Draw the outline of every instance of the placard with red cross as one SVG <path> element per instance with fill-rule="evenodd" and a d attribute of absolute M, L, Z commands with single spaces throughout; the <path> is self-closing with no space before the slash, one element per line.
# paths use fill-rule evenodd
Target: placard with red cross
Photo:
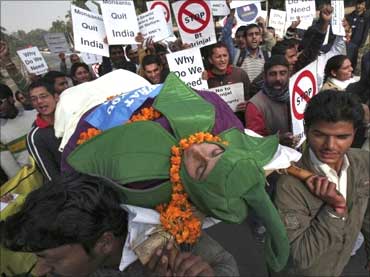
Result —
<path fill-rule="evenodd" d="M 210 5 L 208 1 L 202 0 L 183 0 L 172 3 L 172 7 L 177 23 L 183 43 L 187 43 L 194 47 L 201 47 L 212 44 L 216 43 L 216 37 L 214 24 L 212 14 L 212 10 Z"/>
<path fill-rule="evenodd" d="M 166 21 L 168 25 L 168 27 L 171 33 L 173 32 L 172 22 L 172 18 L 170 9 L 170 5 L 168 1 L 166 0 L 158 0 L 154 1 L 147 1 L 146 4 L 148 11 L 153 9 L 156 8 L 161 9 L 163 12 L 165 16 Z"/>
<path fill-rule="evenodd" d="M 303 142 L 305 138 L 304 133 L 304 127 L 303 123 L 304 111 L 308 102 L 309 102 L 312 97 L 318 93 L 317 80 L 317 61 L 315 61 L 310 64 L 295 74 L 291 77 L 289 82 L 290 102 L 290 107 L 292 123 L 292 131 L 294 135 L 301 137 Z"/>

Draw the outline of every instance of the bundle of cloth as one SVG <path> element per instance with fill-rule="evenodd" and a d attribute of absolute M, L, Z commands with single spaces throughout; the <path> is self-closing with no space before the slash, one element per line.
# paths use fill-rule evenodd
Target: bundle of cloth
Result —
<path fill-rule="evenodd" d="M 143 224 L 148 226 L 141 231 L 131 230 L 125 244 L 134 244 L 135 238 L 143 232 L 149 236 L 147 230 L 160 221 L 160 214 L 153 209 L 161 204 L 169 203 L 177 182 L 181 182 L 190 203 L 205 216 L 232 223 L 240 223 L 245 220 L 249 209 L 253 209 L 262 220 L 267 230 L 265 249 L 266 261 L 272 270 L 279 271 L 285 266 L 289 255 L 289 244 L 285 229 L 275 208 L 265 190 L 265 176 L 275 170 L 289 167 L 292 161 L 297 161 L 301 155 L 293 149 L 279 145 L 277 136 L 259 137 L 244 128 L 242 124 L 225 102 L 216 93 L 204 91 L 195 91 L 187 86 L 173 74 L 169 74 L 164 84 L 152 86 L 133 73 L 123 70 L 117 70 L 85 85 L 78 86 L 63 93 L 57 108 L 55 128 L 59 128 L 58 135 L 63 137 L 63 169 L 67 174 L 75 171 L 103 178 L 120 193 L 125 208 L 135 214 L 130 220 L 137 218 L 137 213 L 145 213 Z M 195 144 L 209 144 L 216 145 L 218 159 L 207 172 L 199 177 L 193 175 L 183 156 L 189 140 Z M 99 87 L 93 83 L 99 82 L 102 89 L 95 103 L 86 106 L 86 101 L 76 99 Z M 62 111 L 67 109 L 71 100 L 84 104 L 84 108 L 79 108 L 67 114 Z M 173 161 L 174 147 L 183 145 L 178 155 L 183 158 L 177 162 Z M 125 247 L 130 262 L 136 259 L 135 253 L 130 253 L 131 247 Z M 140 120 L 132 120 L 143 115 L 145 109 L 152 112 L 153 116 L 147 116 Z M 141 225 L 139 221 L 131 222 L 130 227 Z M 179 171 L 174 173 L 171 167 L 177 164 Z M 193 141 L 194 136 L 201 137 L 202 141 Z M 121 83 L 118 87 L 111 79 Z M 209 137 L 218 139 L 205 139 Z"/>

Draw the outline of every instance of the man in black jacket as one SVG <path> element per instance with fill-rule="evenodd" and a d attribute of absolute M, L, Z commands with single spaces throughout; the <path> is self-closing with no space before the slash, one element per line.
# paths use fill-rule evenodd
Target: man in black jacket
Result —
<path fill-rule="evenodd" d="M 60 177 L 60 171 L 61 153 L 58 149 L 61 140 L 55 137 L 54 128 L 54 116 L 57 103 L 59 99 L 59 96 L 50 84 L 42 80 L 42 81 L 33 82 L 29 87 L 30 98 L 33 106 L 38 112 L 36 119 L 31 130 L 27 135 L 27 148 L 29 152 L 35 160 L 41 172 L 49 181 L 54 180 Z"/>

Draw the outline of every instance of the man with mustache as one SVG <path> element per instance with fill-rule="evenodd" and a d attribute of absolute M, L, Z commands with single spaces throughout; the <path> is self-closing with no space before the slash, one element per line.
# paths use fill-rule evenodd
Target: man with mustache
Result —
<path fill-rule="evenodd" d="M 366 242 L 367 261 L 363 261 L 370 272 L 370 240 L 369 171 L 369 152 L 364 150 L 350 148 L 354 138 L 356 130 L 362 125 L 363 111 L 360 104 L 352 99 L 351 94 L 328 90 L 313 97 L 308 104 L 304 113 L 305 132 L 307 139 L 307 147 L 297 165 L 323 177 L 313 175 L 306 180 L 307 187 L 294 177 L 284 176 L 280 178 L 277 184 L 274 200 L 287 231 L 290 244 L 290 259 L 287 266 L 281 276 L 287 276 L 291 274 L 295 276 L 340 276 L 351 256 L 351 252 L 356 250 L 355 244 L 360 230 L 363 234 Z"/>
<path fill-rule="evenodd" d="M 247 129 L 250 129 L 263 136 L 279 133 L 280 143 L 291 147 L 296 145 L 297 141 L 290 132 L 289 107 L 289 64 L 283 55 L 277 55 L 271 57 L 264 65 L 264 84 L 262 89 L 247 102 L 246 107 L 245 120 Z"/>

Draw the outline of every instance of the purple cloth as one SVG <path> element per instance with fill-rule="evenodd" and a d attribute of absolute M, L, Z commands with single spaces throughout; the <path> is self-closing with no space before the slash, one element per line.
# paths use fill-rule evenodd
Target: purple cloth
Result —
<path fill-rule="evenodd" d="M 202 91 L 197 91 L 198 94 L 208 102 L 212 104 L 215 108 L 215 124 L 212 131 L 213 134 L 216 135 L 228 129 L 235 128 L 239 129 L 241 131 L 245 130 L 244 129 L 243 125 L 230 108 L 218 95 L 212 92 Z M 66 145 L 62 154 L 61 168 L 62 174 L 70 174 L 75 172 L 73 168 L 69 166 L 66 160 L 69 154 L 76 148 L 80 133 L 85 131 L 89 128 L 95 128 L 84 119 L 96 108 L 94 106 L 82 116 L 77 126 L 75 131 Z M 161 124 L 163 128 L 164 128 L 172 134 L 173 134 L 170 125 L 168 121 L 164 116 L 159 118 L 154 121 Z M 138 110 L 145 107 L 150 107 L 153 103 L 154 99 L 148 99 Z"/>

